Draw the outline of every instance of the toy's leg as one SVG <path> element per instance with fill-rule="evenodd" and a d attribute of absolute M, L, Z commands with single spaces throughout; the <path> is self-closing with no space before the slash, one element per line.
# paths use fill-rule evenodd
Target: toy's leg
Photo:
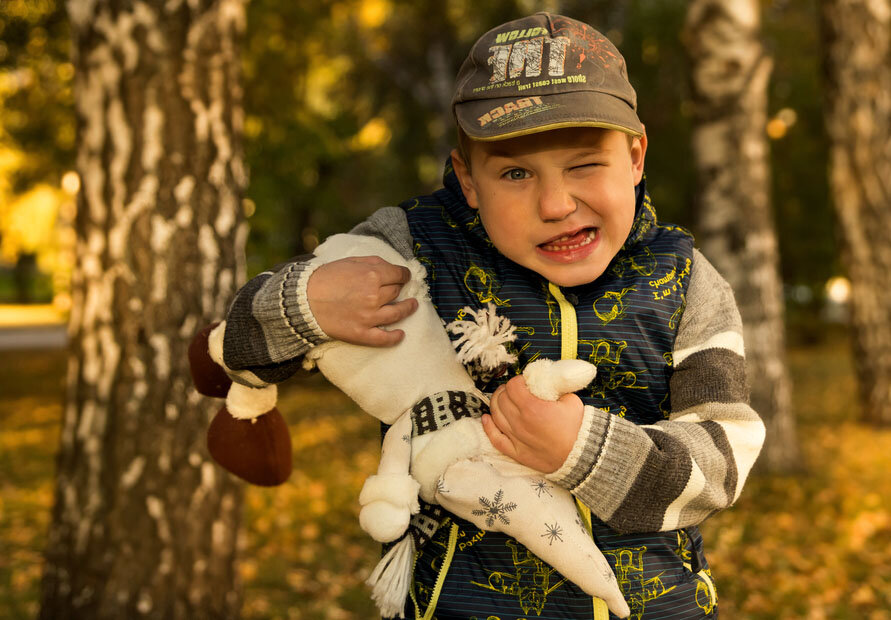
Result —
<path fill-rule="evenodd" d="M 360 514 L 360 526 L 378 542 L 390 542 L 400 537 L 407 529 L 411 515 L 419 511 L 418 496 L 419 484 L 408 474 L 411 457 L 411 438 L 412 426 L 410 416 L 405 414 L 394 423 L 386 434 L 382 445 L 381 458 L 377 474 L 369 477 L 366 481 L 359 498 L 362 508 Z"/>
<path fill-rule="evenodd" d="M 488 462 L 480 460 L 463 460 L 449 466 L 442 477 L 435 496 L 438 503 L 451 512 L 469 520 L 482 529 L 503 532 L 513 537 L 589 594 L 604 599 L 611 611 L 622 618 L 631 613 L 618 587 L 614 573 L 588 533 L 578 514 L 574 500 L 570 493 L 524 467 L 506 458 L 502 461 L 488 457 Z"/>

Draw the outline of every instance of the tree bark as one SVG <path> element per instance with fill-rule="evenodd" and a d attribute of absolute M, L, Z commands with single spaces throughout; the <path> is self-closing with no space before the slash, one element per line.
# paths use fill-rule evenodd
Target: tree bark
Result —
<path fill-rule="evenodd" d="M 859 383 L 863 420 L 876 425 L 891 425 L 891 2 L 887 0 L 825 0 L 821 6 L 821 18 L 825 83 L 825 118 L 830 150 L 830 184 L 838 225 L 843 259 L 851 284 L 850 305 L 855 364 Z"/>
<path fill-rule="evenodd" d="M 785 362 L 784 310 L 777 241 L 771 212 L 767 138 L 765 131 L 767 112 L 767 84 L 773 66 L 759 39 L 760 12 L 757 0 L 695 0 L 689 4 L 684 36 L 691 67 L 691 83 L 694 108 L 693 148 L 698 179 L 697 202 L 701 250 L 732 285 L 743 320 L 752 407 L 765 419 L 768 434 L 759 467 L 772 471 L 787 471 L 799 467 L 800 457 L 791 400 L 790 380 Z"/>
<path fill-rule="evenodd" d="M 244 247 L 247 231 L 240 199 L 246 180 L 239 143 L 242 123 L 237 47 L 244 20 L 242 0 L 127 2 L 120 0 L 69 0 L 78 123 L 78 169 L 82 179 L 76 222 L 76 267 L 73 275 L 67 395 L 57 467 L 57 483 L 43 584 L 41 618 L 236 618 L 241 607 L 234 562 L 241 500 L 240 486 L 211 461 L 204 445 L 207 424 L 221 404 L 197 395 L 188 376 L 187 347 L 194 332 L 223 314 L 237 284 L 244 280 Z"/>

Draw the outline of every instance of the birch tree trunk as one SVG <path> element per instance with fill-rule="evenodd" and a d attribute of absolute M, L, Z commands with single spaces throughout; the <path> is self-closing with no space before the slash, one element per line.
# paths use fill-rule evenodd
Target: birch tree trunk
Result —
<path fill-rule="evenodd" d="M 702 251 L 731 284 L 743 319 L 752 405 L 767 424 L 767 437 L 759 467 L 773 471 L 791 470 L 799 466 L 800 457 L 791 402 L 790 380 L 785 362 L 784 310 L 777 241 L 771 213 L 767 139 L 765 131 L 767 111 L 767 84 L 773 66 L 760 41 L 760 8 L 757 0 L 695 0 L 689 3 L 684 36 L 691 67 L 691 79 L 694 110 L 693 149 L 698 178 L 699 240 Z"/>
<path fill-rule="evenodd" d="M 863 420 L 878 425 L 891 425 L 891 2 L 887 0 L 825 0 L 821 8 L 825 86 L 825 122 L 830 144 L 830 184 L 837 216 L 844 263 L 851 283 L 851 312 L 855 365 L 859 382 Z"/>
<path fill-rule="evenodd" d="M 120 0 L 69 0 L 79 132 L 78 163 L 83 186 L 78 200 L 76 267 L 73 277 L 67 395 L 58 460 L 57 483 L 43 585 L 41 618 L 236 618 L 241 605 L 234 564 L 241 498 L 239 486 L 211 462 L 204 445 L 206 428 L 219 403 L 200 397 L 190 384 L 186 349 L 194 332 L 223 314 L 238 282 L 244 279 L 243 250 L 247 232 L 239 198 L 246 182 L 240 151 L 241 118 L 237 42 L 244 25 L 242 0 L 127 2 Z"/>

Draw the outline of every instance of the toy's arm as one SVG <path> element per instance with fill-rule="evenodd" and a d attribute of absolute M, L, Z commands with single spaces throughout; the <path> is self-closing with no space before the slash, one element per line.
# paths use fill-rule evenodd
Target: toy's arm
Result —
<path fill-rule="evenodd" d="M 411 446 L 412 424 L 410 415 L 407 411 L 390 427 L 385 435 L 381 450 L 381 457 L 377 474 L 368 477 L 360 494 L 359 502 L 362 507 L 360 514 L 360 526 L 378 542 L 392 542 L 403 534 L 408 526 L 411 515 L 417 513 L 419 509 L 418 497 L 419 485 L 408 473 L 411 459 Z"/>
<path fill-rule="evenodd" d="M 310 309 L 306 294 L 307 282 L 318 265 L 311 255 L 305 255 L 256 276 L 239 290 L 227 313 L 223 355 L 227 371 L 236 381 L 255 386 L 281 382 L 293 375 L 301 366 L 303 355 L 313 347 L 328 340 L 327 336 L 319 327 Z M 387 207 L 379 210 L 368 219 L 353 229 L 352 233 L 376 237 L 384 241 L 407 259 L 412 257 L 412 240 L 404 211 L 395 207 Z"/>
<path fill-rule="evenodd" d="M 621 532 L 670 530 L 700 523 L 709 515 L 735 502 L 762 446 L 765 434 L 764 424 L 748 403 L 741 321 L 729 286 L 700 253 L 696 253 L 687 294 L 687 305 L 680 324 L 673 354 L 674 371 L 670 383 L 672 411 L 667 420 L 643 427 L 588 405 L 577 441 L 563 466 L 548 477 L 572 492 L 609 526 Z"/>

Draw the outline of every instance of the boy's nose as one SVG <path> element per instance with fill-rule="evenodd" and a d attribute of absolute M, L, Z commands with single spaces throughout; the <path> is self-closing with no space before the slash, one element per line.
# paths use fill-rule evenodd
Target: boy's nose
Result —
<path fill-rule="evenodd" d="M 539 210 L 541 219 L 545 221 L 559 221 L 565 218 L 574 212 L 577 208 L 577 203 L 575 199 L 567 189 L 563 183 L 556 182 L 542 186 L 539 195 Z"/>

